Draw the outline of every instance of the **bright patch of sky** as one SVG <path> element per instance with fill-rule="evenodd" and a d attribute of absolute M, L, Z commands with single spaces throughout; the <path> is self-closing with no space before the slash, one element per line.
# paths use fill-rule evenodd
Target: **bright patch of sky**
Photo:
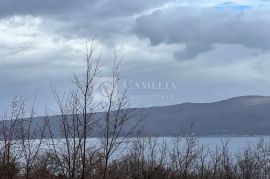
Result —
<path fill-rule="evenodd" d="M 254 8 L 254 6 L 250 5 L 241 5 L 229 2 L 227 2 L 222 4 L 221 4 L 217 6 L 215 6 L 216 9 L 221 10 L 229 9 L 241 11 L 241 10 L 245 10 Z"/>
<path fill-rule="evenodd" d="M 175 5 L 182 6 L 192 6 L 211 7 L 215 7 L 222 10 L 224 9 L 243 10 L 257 8 L 270 8 L 270 0 L 233 0 L 229 1 L 219 0 L 199 0 L 201 1 L 195 0 L 186 0 L 182 1 L 177 0 L 173 1 L 174 6 Z"/>

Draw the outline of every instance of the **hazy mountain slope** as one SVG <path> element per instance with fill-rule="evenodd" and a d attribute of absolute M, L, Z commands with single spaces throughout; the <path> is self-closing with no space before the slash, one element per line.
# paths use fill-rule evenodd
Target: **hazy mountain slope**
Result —
<path fill-rule="evenodd" d="M 256 96 L 246 96 L 242 97 L 238 97 L 211 103 L 186 103 L 175 105 L 159 107 L 141 108 L 136 111 L 145 116 L 144 120 L 140 123 L 140 127 L 144 129 L 145 133 L 152 135 L 165 136 L 177 135 L 189 130 L 192 124 L 192 132 L 196 135 L 200 136 L 219 135 L 270 135 L 270 97 Z M 51 116 L 49 118 L 52 130 L 55 137 L 61 137 L 61 130 L 59 130 L 58 116 Z M 44 119 L 43 117 L 34 118 L 34 123 L 38 124 L 42 124 Z M 96 127 L 94 133 L 93 131 L 92 136 L 100 136 L 100 127 Z M 103 113 L 98 113 L 95 117 L 101 117 Z"/>
<path fill-rule="evenodd" d="M 252 96 L 247 96 L 243 97 L 238 97 L 218 102 L 210 103 L 186 103 L 178 105 L 160 107 L 156 107 L 144 109 L 144 112 L 147 116 L 143 124 L 145 130 L 162 135 L 170 135 L 178 133 L 184 130 L 188 130 L 193 123 L 192 131 L 197 135 L 270 135 L 270 97 Z"/>

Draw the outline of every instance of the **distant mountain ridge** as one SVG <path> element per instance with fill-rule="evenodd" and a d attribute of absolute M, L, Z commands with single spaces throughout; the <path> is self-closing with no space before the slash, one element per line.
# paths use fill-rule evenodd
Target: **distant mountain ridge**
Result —
<path fill-rule="evenodd" d="M 172 135 L 186 131 L 192 126 L 192 131 L 195 135 L 202 136 L 207 136 L 212 135 L 216 136 L 223 135 L 270 135 L 270 96 L 243 96 L 241 97 L 236 97 L 216 102 L 208 103 L 184 103 L 182 104 L 169 106 L 148 108 L 144 109 L 147 116 L 144 122 L 144 128 L 150 132 L 157 133 L 162 136 Z M 152 127 L 150 127 L 152 123 Z"/>
<path fill-rule="evenodd" d="M 235 135 L 270 135 L 270 96 L 244 96 L 240 97 L 236 97 L 216 102 L 208 103 L 184 103 L 175 105 L 143 108 L 138 108 L 136 113 L 143 114 L 144 118 L 140 124 L 138 129 L 143 129 L 144 133 L 149 135 L 164 136 L 173 136 L 185 133 L 191 129 L 192 133 L 197 136 L 212 136 Z M 59 116 L 50 116 L 49 120 L 51 124 L 54 137 L 61 137 L 61 135 L 58 124 Z M 44 117 L 34 117 L 34 123 L 39 124 L 43 124 Z M 91 137 L 100 137 L 100 128 L 96 127 Z M 96 116 L 102 116 L 103 113 L 97 113 Z M 130 125 L 133 123 L 132 118 Z"/>

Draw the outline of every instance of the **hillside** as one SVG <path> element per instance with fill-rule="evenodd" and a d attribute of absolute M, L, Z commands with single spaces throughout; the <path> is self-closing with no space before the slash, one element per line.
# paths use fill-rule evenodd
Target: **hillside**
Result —
<path fill-rule="evenodd" d="M 177 105 L 147 108 L 143 110 L 147 117 L 144 121 L 143 125 L 146 131 L 158 134 L 164 136 L 176 134 L 180 132 L 189 130 L 192 125 L 192 131 L 196 135 L 200 136 L 217 135 L 270 135 L 270 97 L 256 96 L 246 96 L 242 97 L 238 97 L 211 103 L 185 103 Z"/>
<path fill-rule="evenodd" d="M 258 96 L 245 96 L 243 97 L 237 97 L 221 101 L 210 103 L 186 103 L 175 105 L 157 107 L 143 108 L 136 109 L 138 114 L 143 114 L 144 118 L 140 124 L 139 129 L 143 129 L 146 134 L 160 136 L 172 136 L 185 133 L 190 130 L 192 125 L 192 132 L 197 136 L 210 136 L 233 135 L 270 135 L 270 97 Z M 61 133 L 59 129 L 59 116 L 50 116 L 49 119 L 53 133 L 55 137 L 61 137 Z M 101 135 L 100 127 L 95 127 L 91 137 L 97 137 Z M 43 123 L 44 117 L 34 117 L 34 123 L 39 125 Z M 104 113 L 98 113 L 94 116 L 97 118 L 101 118 Z M 133 117 L 130 122 L 136 121 Z"/>

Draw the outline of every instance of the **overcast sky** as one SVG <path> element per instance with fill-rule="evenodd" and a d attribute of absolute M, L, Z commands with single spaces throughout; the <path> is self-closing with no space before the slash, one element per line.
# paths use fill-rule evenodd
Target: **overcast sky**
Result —
<path fill-rule="evenodd" d="M 127 79 L 131 85 L 130 93 L 132 106 L 147 106 L 164 105 L 188 102 L 211 102 L 236 96 L 251 95 L 270 95 L 270 3 L 265 0 L 236 0 L 232 1 L 212 0 L 182 0 L 176 1 L 158 0 L 47 0 L 0 0 L 0 110 L 6 109 L 8 103 L 15 94 L 31 100 L 37 90 L 38 97 L 37 107 L 41 109 L 46 105 L 50 110 L 54 111 L 53 98 L 50 89 L 50 81 L 61 91 L 67 91 L 70 87 L 69 79 L 73 73 L 79 73 L 84 63 L 84 54 L 85 44 L 95 38 L 94 42 L 98 49 L 102 50 L 102 58 L 106 67 L 101 76 L 108 77 L 107 71 L 112 63 L 114 47 L 119 57 L 123 59 L 121 66 L 121 76 L 123 81 L 119 84 L 119 88 L 123 87 Z M 146 84 L 151 84 L 145 89 Z"/>

